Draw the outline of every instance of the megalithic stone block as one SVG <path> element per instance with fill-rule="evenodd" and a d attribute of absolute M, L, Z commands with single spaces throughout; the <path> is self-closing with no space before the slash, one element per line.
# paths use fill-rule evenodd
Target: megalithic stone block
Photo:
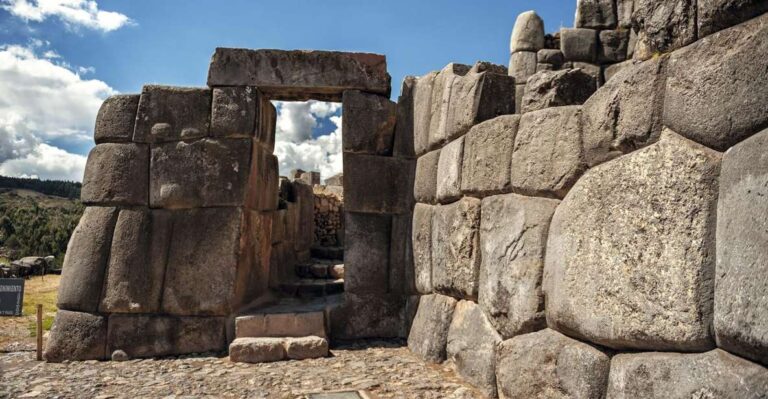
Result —
<path fill-rule="evenodd" d="M 330 314 L 331 333 L 334 338 L 339 339 L 382 338 L 390 338 L 399 337 L 403 328 L 406 297 L 399 294 L 378 295 L 354 294 L 346 292 L 344 296 L 344 301 L 341 306 L 331 309 Z"/>
<path fill-rule="evenodd" d="M 295 198 L 296 210 L 296 219 L 292 221 L 295 223 L 295 233 L 293 240 L 296 251 L 304 251 L 309 249 L 312 244 L 314 233 L 314 196 L 312 187 L 300 180 L 295 180 L 292 185 Z"/>
<path fill-rule="evenodd" d="M 733 26 L 757 16 L 768 12 L 768 3 L 760 0 L 701 0 L 696 2 L 697 10 L 698 38 L 700 38 L 726 28 Z"/>
<path fill-rule="evenodd" d="M 432 294 L 432 221 L 435 207 L 431 205 L 417 203 L 414 208 L 412 234 L 412 242 L 414 263 L 415 287 L 418 293 L 423 294 Z"/>
<path fill-rule="evenodd" d="M 210 126 L 211 102 L 211 93 L 209 89 L 148 85 L 143 87 L 137 113 L 133 141 L 143 143 L 156 143 L 183 140 L 190 140 L 208 136 Z"/>
<path fill-rule="evenodd" d="M 258 95 L 258 100 L 256 127 L 256 141 L 264 147 L 268 153 L 274 153 L 276 130 L 277 115 L 276 108 L 272 103 L 267 96 L 259 92 Z"/>
<path fill-rule="evenodd" d="M 542 49 L 537 52 L 537 63 L 540 64 L 544 63 L 552 65 L 554 69 L 560 69 L 565 61 L 564 55 L 560 49 Z M 516 84 L 520 84 L 525 82 L 516 82 Z"/>
<path fill-rule="evenodd" d="M 98 144 L 110 142 L 130 142 L 132 139 L 140 95 L 115 95 L 106 99 L 102 104 L 97 115 L 94 136 L 95 142 Z"/>
<path fill-rule="evenodd" d="M 258 50 L 227 48 L 217 48 L 212 58 L 208 75 L 208 86 L 256 86 L 263 92 L 278 100 L 297 101 L 312 99 L 328 101 L 340 101 L 344 90 L 359 90 L 389 97 L 391 78 L 387 72 L 386 57 L 378 54 L 323 51 L 291 51 L 262 49 Z"/>
<path fill-rule="evenodd" d="M 58 292 L 57 305 L 59 309 L 80 311 L 93 313 L 97 311 L 101 296 L 105 270 L 109 257 L 109 253 L 114 229 L 118 214 L 117 208 L 109 207 L 87 207 L 82 216 L 70 239 L 63 264 L 62 276 Z"/>
<path fill-rule="evenodd" d="M 627 57 L 627 49 L 629 41 L 629 30 L 625 29 L 618 29 L 616 30 L 606 30 L 600 31 L 598 35 L 599 39 L 598 52 L 598 61 L 602 63 L 614 63 L 624 61 Z"/>
<path fill-rule="evenodd" d="M 412 238 L 413 213 L 412 212 L 392 216 L 389 264 L 388 292 L 393 293 L 412 294 L 416 293 Z"/>
<path fill-rule="evenodd" d="M 107 143 L 96 145 L 89 153 L 84 175 L 81 193 L 81 201 L 88 205 L 147 205 L 148 197 L 148 184 L 149 150 L 147 145 L 128 143 Z"/>
<path fill-rule="evenodd" d="M 277 157 L 272 154 L 269 150 L 260 145 L 253 144 L 251 152 L 249 174 L 244 201 L 245 206 L 255 210 L 268 211 L 277 209 L 278 205 L 279 163 Z"/>
<path fill-rule="evenodd" d="M 457 199 L 461 196 L 461 186 L 462 164 L 464 148 L 464 136 L 454 140 L 445 146 L 440 151 L 440 158 L 438 163 L 437 176 L 437 187 L 436 191 L 437 201 L 441 203 L 446 203 L 451 202 Z"/>
<path fill-rule="evenodd" d="M 384 294 L 388 292 L 392 217 L 388 215 L 366 214 L 349 212 L 345 212 L 345 246 L 344 250 L 345 280 L 345 291 L 355 294 Z"/>
<path fill-rule="evenodd" d="M 436 195 L 437 191 L 437 177 L 440 154 L 440 149 L 426 153 L 417 159 L 416 163 L 415 180 L 413 190 L 413 195 L 416 201 L 424 203 L 435 203 L 437 198 Z"/>
<path fill-rule="evenodd" d="M 342 146 L 344 152 L 380 155 L 391 155 L 393 150 L 395 125 L 397 118 L 397 105 L 386 97 L 362 92 L 357 90 L 344 91 L 342 103 L 344 114 L 342 121 Z"/>
<path fill-rule="evenodd" d="M 412 190 L 413 186 L 415 169 L 415 160 L 359 154 L 344 153 L 344 187 L 354 187 L 356 188 L 345 193 L 345 210 L 352 212 L 373 213 L 391 213 L 396 214 L 408 212 L 412 209 L 413 199 Z"/>
<path fill-rule="evenodd" d="M 256 88 L 248 86 L 241 86 L 237 87 L 218 87 L 212 89 L 212 97 L 210 131 L 211 137 L 248 138 L 253 137 L 256 120 L 259 95 Z"/>
<path fill-rule="evenodd" d="M 562 28 L 560 31 L 561 35 L 560 48 L 564 56 L 567 61 L 572 61 L 595 62 L 597 55 L 597 42 L 598 38 L 596 30 L 579 28 Z"/>
<path fill-rule="evenodd" d="M 67 360 L 101 360 L 107 357 L 105 353 L 107 330 L 107 317 L 95 314 L 76 312 L 59 309 L 56 314 L 44 351 L 44 359 L 49 362 L 61 362 Z"/>
<path fill-rule="evenodd" d="M 597 80 L 591 75 L 580 69 L 567 69 L 558 71 L 540 71 L 528 79 L 521 106 L 521 112 L 525 113 L 546 108 L 570 105 L 581 105 L 597 90 Z"/>
<path fill-rule="evenodd" d="M 524 84 L 530 76 L 536 73 L 537 65 L 537 52 L 533 51 L 519 51 L 511 54 L 509 64 L 508 75 L 514 78 L 515 83 L 520 84 Z"/>
<path fill-rule="evenodd" d="M 479 234 L 481 200 L 475 198 L 465 197 L 460 200 L 449 205 L 442 205 L 435 208 L 432 225 L 432 281 L 434 291 L 440 293 L 463 299 L 477 299 L 479 265 L 480 261 Z"/>
<path fill-rule="evenodd" d="M 455 81 L 468 73 L 471 68 L 469 65 L 450 63 L 439 72 L 435 77 L 432 83 L 432 87 L 430 105 L 430 118 L 427 150 L 435 149 L 448 141 L 446 132 L 451 98 L 453 92 L 452 88 Z"/>
<path fill-rule="evenodd" d="M 414 148 L 414 97 L 417 78 L 412 76 L 406 76 L 403 81 L 400 94 L 397 104 L 397 119 L 395 127 L 395 134 L 393 147 L 393 157 L 413 158 L 416 156 Z"/>
<path fill-rule="evenodd" d="M 439 72 L 431 72 L 429 74 L 419 77 L 416 82 L 413 95 L 414 101 L 413 121 L 414 149 L 415 155 L 420 156 L 427 152 L 430 147 L 430 126 L 432 115 L 432 93 L 435 79 Z"/>
<path fill-rule="evenodd" d="M 408 349 L 427 362 L 440 363 L 446 359 L 446 348 L 449 330 L 457 301 L 452 297 L 436 294 L 422 296 L 408 338 Z"/>
<path fill-rule="evenodd" d="M 544 24 L 542 20 L 535 11 L 526 11 L 517 16 L 510 40 L 510 53 L 521 51 L 538 51 L 544 47 Z"/>
<path fill-rule="evenodd" d="M 107 337 L 107 354 L 119 349 L 126 352 L 130 358 L 154 357 L 194 353 L 213 352 L 223 351 L 226 347 L 225 326 L 225 318 L 209 317 L 187 317 L 140 315 L 128 315 L 114 314 L 109 317 Z"/>
<path fill-rule="evenodd" d="M 634 53 L 634 58 L 642 60 L 650 59 L 656 54 L 670 52 L 694 42 L 697 38 L 696 25 L 696 1 L 690 0 L 657 1 L 653 0 L 635 0 L 634 11 L 632 15 L 633 27 L 638 33 L 637 44 Z M 696 63 L 702 62 L 698 59 Z"/>
<path fill-rule="evenodd" d="M 574 26 L 578 28 L 603 29 L 612 29 L 616 27 L 617 23 L 616 0 L 577 0 L 576 13 Z"/>

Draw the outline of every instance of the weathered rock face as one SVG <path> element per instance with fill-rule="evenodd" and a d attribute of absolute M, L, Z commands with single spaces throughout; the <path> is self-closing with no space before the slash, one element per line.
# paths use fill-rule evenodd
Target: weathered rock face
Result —
<path fill-rule="evenodd" d="M 537 53 L 533 51 L 519 51 L 514 53 L 510 57 L 510 61 L 508 74 L 513 77 L 517 84 L 522 84 L 526 82 L 529 77 L 536 73 L 537 61 Z"/>
<path fill-rule="evenodd" d="M 528 79 L 521 105 L 521 112 L 525 113 L 551 107 L 583 104 L 597 88 L 597 83 L 594 77 L 579 69 L 569 69 L 557 71 L 540 71 Z"/>
<path fill-rule="evenodd" d="M 418 293 L 424 294 L 428 294 L 432 292 L 432 222 L 435 207 L 430 205 L 418 203 L 414 207 L 413 218 L 412 239 L 413 245 L 414 271 L 415 287 Z"/>
<path fill-rule="evenodd" d="M 515 22 L 511 36 L 510 43 L 510 53 L 521 51 L 538 51 L 544 47 L 544 24 L 542 20 L 535 11 L 527 11 L 518 15 Z"/>
<path fill-rule="evenodd" d="M 132 140 L 139 99 L 140 95 L 115 95 L 106 99 L 102 104 L 96 118 L 96 123 L 94 131 L 94 139 L 97 144 L 111 142 L 128 142 Z"/>
<path fill-rule="evenodd" d="M 596 59 L 597 53 L 597 31 L 592 29 L 574 28 L 564 28 L 560 30 L 561 35 L 560 48 L 566 59 L 570 61 L 575 61 L 592 62 Z"/>
<path fill-rule="evenodd" d="M 344 154 L 344 187 L 357 187 L 345 193 L 345 210 L 354 212 L 377 213 L 401 213 L 409 211 L 413 202 L 411 192 L 413 185 L 415 170 L 415 161 L 406 159 L 358 154 Z"/>
<path fill-rule="evenodd" d="M 768 11 L 768 3 L 758 0 L 697 0 L 697 10 L 698 36 L 702 37 L 737 24 L 764 13 Z"/>
<path fill-rule="evenodd" d="M 542 49 L 537 52 L 537 63 L 542 64 L 549 64 L 553 66 L 553 68 L 558 69 L 562 66 L 565 61 L 564 55 L 561 50 L 557 49 Z M 521 82 L 517 82 L 518 84 Z"/>
<path fill-rule="evenodd" d="M 257 108 L 261 106 L 259 97 L 260 96 L 256 89 L 252 87 L 220 87 L 212 89 L 211 123 L 210 130 L 210 135 L 214 137 L 247 138 L 254 135 L 254 130 L 257 113 Z"/>
<path fill-rule="evenodd" d="M 559 201 L 550 199 L 527 197 L 514 194 L 487 197 L 482 200 L 480 232 L 481 263 L 479 279 L 479 304 L 489 317 L 490 321 L 503 338 L 508 338 L 540 329 L 546 326 L 544 311 L 544 299 L 541 288 L 544 263 L 544 255 L 550 221 Z"/>
<path fill-rule="evenodd" d="M 416 201 L 426 203 L 435 203 L 437 199 L 437 177 L 440 154 L 439 149 L 427 153 L 418 158 L 416 162 L 415 181 L 413 191 L 413 195 Z"/>
<path fill-rule="evenodd" d="M 458 199 L 461 195 L 462 164 L 464 147 L 464 137 L 460 137 L 443 147 L 440 151 L 440 157 L 437 170 L 437 184 L 436 193 L 437 201 L 441 203 L 447 203 Z"/>
<path fill-rule="evenodd" d="M 133 141 L 141 143 L 154 143 L 184 140 L 190 140 L 205 137 L 209 134 L 211 106 L 211 93 L 210 89 L 188 88 L 149 85 L 143 87 L 137 113 Z"/>
<path fill-rule="evenodd" d="M 731 148 L 723 157 L 718 204 L 717 231 L 717 265 L 714 314 L 714 329 L 719 347 L 764 364 L 768 364 L 768 297 L 764 294 L 768 289 L 768 280 L 760 277 L 768 275 L 768 235 L 764 215 L 768 214 L 768 203 L 765 199 L 768 191 L 768 129 Z"/>
<path fill-rule="evenodd" d="M 768 88 L 754 83 L 768 81 L 768 74 L 763 61 L 768 55 L 768 41 L 762 39 L 768 35 L 768 13 L 741 25 L 721 31 L 671 55 L 664 104 L 664 125 L 684 136 L 718 150 L 724 150 L 768 125 L 768 108 L 764 107 L 768 99 Z"/>
<path fill-rule="evenodd" d="M 413 218 L 413 212 L 406 213 L 392 216 L 391 232 L 390 239 L 390 251 L 387 283 L 384 285 L 389 293 L 412 294 L 416 293 L 415 282 L 415 277 L 412 236 Z"/>
<path fill-rule="evenodd" d="M 632 15 L 633 27 L 638 33 L 637 47 L 635 48 L 634 57 L 641 60 L 649 59 L 655 54 L 668 52 L 691 43 L 696 40 L 696 2 L 692 0 L 677 0 L 660 2 L 653 0 L 634 0 L 634 11 Z"/>
<path fill-rule="evenodd" d="M 96 312 L 98 308 L 113 233 L 118 215 L 117 209 L 110 207 L 87 207 L 84 212 L 70 239 L 63 264 L 62 276 L 58 292 L 57 305 L 58 309 L 73 310 L 88 312 Z"/>
<path fill-rule="evenodd" d="M 391 226 L 392 217 L 388 215 L 368 214 L 346 212 L 345 223 L 345 246 L 344 250 L 345 264 L 345 291 L 357 294 L 383 294 L 388 292 Z"/>
<path fill-rule="evenodd" d="M 251 156 L 251 140 L 237 139 L 203 139 L 198 141 L 169 143 L 153 146 L 151 153 L 150 178 L 150 206 L 154 208 L 164 208 L 171 209 L 222 206 L 238 206 L 244 203 L 247 182 Z"/>
<path fill-rule="evenodd" d="M 768 370 L 755 364 L 729 354 L 721 350 L 715 350 L 698 354 L 656 353 L 621 354 L 612 359 L 607 397 L 616 399 L 643 398 L 694 398 L 753 399 L 762 398 L 768 390 Z"/>
<path fill-rule="evenodd" d="M 448 338 L 448 334 L 457 301 L 450 297 L 436 294 L 422 296 L 408 338 L 408 348 L 427 362 L 440 363 L 446 359 L 446 346 Z"/>
<path fill-rule="evenodd" d="M 666 80 L 665 69 L 666 57 L 646 61 L 627 68 L 618 73 L 584 103 L 582 120 L 584 124 L 583 137 L 587 163 L 592 166 L 653 143 L 657 141 L 661 133 L 661 121 L 664 85 Z"/>
<path fill-rule="evenodd" d="M 714 347 L 710 329 L 714 288 L 714 236 L 720 154 L 682 138 L 666 130 L 658 143 L 592 169 L 583 176 L 555 212 L 548 238 L 544 287 L 547 298 L 547 318 L 549 326 L 577 337 L 610 347 L 655 350 L 705 350 Z"/>
<path fill-rule="evenodd" d="M 436 207 L 434 211 L 432 230 L 432 276 L 433 288 L 436 292 L 464 299 L 477 299 L 477 281 L 480 260 L 479 249 L 480 200 L 466 197 L 454 203 Z"/>
<path fill-rule="evenodd" d="M 627 57 L 627 48 L 629 41 L 629 30 L 621 29 L 616 30 L 605 30 L 599 32 L 598 61 L 604 63 L 612 63 L 624 61 Z"/>
<path fill-rule="evenodd" d="M 106 143 L 95 146 L 89 154 L 86 166 L 81 193 L 81 201 L 86 204 L 113 205 L 147 205 L 148 195 L 148 167 L 149 151 L 147 145 L 127 143 Z"/>
<path fill-rule="evenodd" d="M 577 0 L 576 13 L 574 26 L 578 28 L 603 29 L 610 29 L 616 27 L 617 20 L 615 0 Z"/>
<path fill-rule="evenodd" d="M 471 67 L 467 65 L 454 63 L 450 63 L 443 68 L 434 78 L 432 85 L 430 105 L 430 117 L 428 141 L 428 149 L 433 149 L 438 147 L 448 141 L 446 131 L 453 84 L 457 80 L 468 73 Z"/>
<path fill-rule="evenodd" d="M 470 301 L 460 301 L 456 306 L 453 313 L 453 317 L 448 330 L 446 352 L 449 359 L 453 360 L 460 375 L 483 392 L 487 397 L 496 397 L 496 346 L 503 341 L 492 325 L 488 321 L 478 305 Z"/>
<path fill-rule="evenodd" d="M 343 128 L 342 143 L 343 151 L 348 152 L 381 155 L 391 155 L 393 150 L 395 123 L 397 119 L 397 105 L 385 97 L 379 95 L 364 93 L 356 90 L 344 91 L 342 102 L 346 117 L 342 119 Z"/>
<path fill-rule="evenodd" d="M 255 86 L 274 99 L 292 101 L 302 101 L 312 99 L 328 101 L 340 101 L 343 92 L 347 90 L 359 90 L 389 97 L 391 78 L 387 72 L 386 57 L 382 55 L 366 53 L 350 53 L 326 51 L 309 51 L 257 50 L 226 48 L 217 48 L 212 58 L 208 75 L 208 86 Z"/>
<path fill-rule="evenodd" d="M 273 153 L 275 145 L 276 127 L 277 115 L 276 108 L 266 96 L 259 93 L 259 104 L 257 108 L 257 116 L 255 137 L 257 142 L 261 144 L 268 152 Z"/>
<path fill-rule="evenodd" d="M 581 106 L 565 106 L 544 109 L 524 114 L 521 119 L 519 128 L 516 136 L 511 165 L 511 180 L 513 191 L 523 194 L 537 196 L 563 197 L 586 169 L 581 141 Z"/>
<path fill-rule="evenodd" d="M 203 317 L 186 317 L 113 314 L 109 317 L 107 339 L 107 353 L 112 353 L 116 350 L 122 350 L 128 354 L 130 358 L 136 358 L 175 355 L 216 351 L 221 351 L 226 347 L 225 326 L 225 318 Z"/>
<path fill-rule="evenodd" d="M 511 189 L 510 176 L 508 165 L 511 163 L 512 151 L 520 119 L 520 115 L 504 115 L 479 124 L 473 127 L 464 138 L 464 151 L 461 166 L 461 191 L 465 193 L 478 194 L 488 194 L 506 192 Z"/>
<path fill-rule="evenodd" d="M 106 358 L 105 352 L 107 329 L 107 321 L 105 317 L 93 314 L 70 311 L 59 309 L 56 313 L 50 336 L 52 337 L 47 340 L 44 352 L 44 358 L 49 362 L 61 362 L 65 360 L 100 360 Z"/>
<path fill-rule="evenodd" d="M 434 81 L 439 72 L 432 72 L 417 79 L 413 94 L 414 100 L 414 150 L 417 157 L 427 152 L 430 146 L 430 127 L 432 107 L 432 94 Z"/>
<path fill-rule="evenodd" d="M 599 398 L 604 397 L 609 373 L 610 359 L 606 354 L 589 345 L 567 337 L 551 329 L 546 329 L 541 331 L 518 336 L 501 343 L 497 350 L 496 375 L 500 398 Z"/>

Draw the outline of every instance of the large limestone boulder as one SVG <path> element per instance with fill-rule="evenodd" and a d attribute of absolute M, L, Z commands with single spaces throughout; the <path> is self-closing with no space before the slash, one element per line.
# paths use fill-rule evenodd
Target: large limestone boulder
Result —
<path fill-rule="evenodd" d="M 697 12 L 698 36 L 702 37 L 732 26 L 762 14 L 768 11 L 768 2 L 760 0 L 697 0 Z"/>
<path fill-rule="evenodd" d="M 419 202 L 426 203 L 435 203 L 437 199 L 437 178 L 440 155 L 439 149 L 427 153 L 419 157 L 416 162 L 415 178 L 413 192 L 414 199 Z"/>
<path fill-rule="evenodd" d="M 714 283 L 715 220 L 720 154 L 666 130 L 658 143 L 594 168 L 585 174 L 557 209 L 551 223 L 547 249 L 544 287 L 547 300 L 547 318 L 549 326 L 574 336 L 616 349 L 701 351 L 714 347 L 711 329 Z"/>
<path fill-rule="evenodd" d="M 768 13 L 743 24 L 714 34 L 690 46 L 671 54 L 665 94 L 663 124 L 684 136 L 715 149 L 722 151 L 768 125 L 768 108 L 764 106 L 768 100 L 768 85 L 761 83 L 768 81 L 768 73 L 764 61 L 768 55 L 768 40 L 764 40 L 768 32 Z"/>
<path fill-rule="evenodd" d="M 567 337 L 551 329 L 546 329 L 541 331 L 515 337 L 500 344 L 497 350 L 496 375 L 500 398 L 559 398 L 588 399 L 604 397 L 608 378 L 610 359 L 605 353 L 589 345 Z"/>
<path fill-rule="evenodd" d="M 440 151 L 440 159 L 438 160 L 436 197 L 438 202 L 443 203 L 453 202 L 461 196 L 462 163 L 464 150 L 464 137 L 461 137 L 445 145 Z"/>
<path fill-rule="evenodd" d="M 768 369 L 729 354 L 721 350 L 714 350 L 705 353 L 693 354 L 667 353 L 653 353 L 619 354 L 612 359 L 607 397 L 613 399 L 647 398 L 651 399 L 672 398 L 711 398 L 734 399 L 753 399 L 764 398 L 768 388 Z"/>
<path fill-rule="evenodd" d="M 391 229 L 392 219 L 391 215 L 367 214 L 361 213 L 345 212 L 345 246 L 344 250 L 345 270 L 345 291 L 357 294 L 384 294 L 388 292 Z"/>
<path fill-rule="evenodd" d="M 525 113 L 545 108 L 570 105 L 582 105 L 592 94 L 597 88 L 597 82 L 594 77 L 579 69 L 567 69 L 558 71 L 544 71 L 536 73 L 528 79 L 522 101 L 521 112 Z"/>
<path fill-rule="evenodd" d="M 461 191 L 464 193 L 484 195 L 507 192 L 511 189 L 510 178 L 510 169 L 506 166 L 511 163 L 512 151 L 520 119 L 520 115 L 504 115 L 479 124 L 473 127 L 464 138 L 464 151 L 461 166 Z"/>
<path fill-rule="evenodd" d="M 455 308 L 448 332 L 446 350 L 448 359 L 453 361 L 460 375 L 481 391 L 487 396 L 493 398 L 497 397 L 495 368 L 496 360 L 496 346 L 503 341 L 492 325 L 488 321 L 478 305 L 471 301 L 460 301 Z"/>
<path fill-rule="evenodd" d="M 438 72 L 432 72 L 418 78 L 414 87 L 413 94 L 414 101 L 413 112 L 413 121 L 414 151 L 416 156 L 420 156 L 427 152 L 430 147 L 430 125 L 432 113 L 432 104 L 431 106 L 433 85 Z"/>
<path fill-rule="evenodd" d="M 133 94 L 126 95 L 122 94 L 112 96 L 106 99 L 102 104 L 97 114 L 94 132 L 94 139 L 97 144 L 111 142 L 130 142 L 133 137 L 134 128 L 139 100 L 140 96 Z"/>
<path fill-rule="evenodd" d="M 418 293 L 425 294 L 432 293 L 432 221 L 435 207 L 431 205 L 417 203 L 414 208 L 413 215 L 412 241 L 413 247 L 414 271 L 415 287 Z"/>
<path fill-rule="evenodd" d="M 100 360 L 106 358 L 105 352 L 107 331 L 107 319 L 100 315 L 70 311 L 59 309 L 56 314 L 52 328 L 44 350 L 44 359 L 49 362 L 61 362 L 67 360 Z"/>
<path fill-rule="evenodd" d="M 578 28 L 603 29 L 611 29 L 616 27 L 617 22 L 617 18 L 615 0 L 577 0 L 576 13 L 574 26 Z"/>
<path fill-rule="evenodd" d="M 114 314 L 109 317 L 107 339 L 107 353 L 110 354 L 117 350 L 122 350 L 131 358 L 153 357 L 194 353 L 213 352 L 218 352 L 226 349 L 225 324 L 225 318 L 211 317 L 186 317 Z"/>
<path fill-rule="evenodd" d="M 133 141 L 141 143 L 154 143 L 196 139 L 208 136 L 209 132 L 212 99 L 210 89 L 148 85 L 143 87 L 137 113 Z"/>
<path fill-rule="evenodd" d="M 544 47 L 544 22 L 535 11 L 526 11 L 517 16 L 510 40 L 510 53 L 521 51 L 538 51 Z"/>
<path fill-rule="evenodd" d="M 408 337 L 408 349 L 424 360 L 433 363 L 440 363 L 446 359 L 446 347 L 449 330 L 457 301 L 450 297 L 436 294 L 422 296 Z"/>
<path fill-rule="evenodd" d="M 77 226 L 73 232 L 69 242 L 63 264 L 62 275 L 58 292 L 57 305 L 58 309 L 74 310 L 95 313 L 99 305 L 106 266 L 109 258 L 110 245 L 118 214 L 117 208 L 108 207 L 87 207 Z"/>
<path fill-rule="evenodd" d="M 103 205 L 147 205 L 148 186 L 149 150 L 148 145 L 128 143 L 107 143 L 96 145 L 89 153 L 84 175 L 81 193 L 81 201 L 86 204 Z"/>
<path fill-rule="evenodd" d="M 387 72 L 386 57 L 378 54 L 327 51 L 283 50 L 263 49 L 257 50 L 229 48 L 216 48 L 210 63 L 207 83 L 209 87 L 224 86 L 255 86 L 275 99 L 290 101 L 302 101 L 310 99 L 341 102 L 343 92 L 347 90 L 359 90 L 389 97 L 391 78 Z"/>
<path fill-rule="evenodd" d="M 370 213 L 404 213 L 410 211 L 413 203 L 413 196 L 411 191 L 413 187 L 416 161 L 407 159 L 361 154 L 345 153 L 343 169 L 344 187 L 356 187 L 356 190 L 348 190 L 345 194 L 344 208 L 348 211 Z"/>
<path fill-rule="evenodd" d="M 586 168 L 582 146 L 581 106 L 564 106 L 544 109 L 524 114 L 521 119 L 514 146 L 511 164 L 511 184 L 514 191 L 525 195 L 557 197 L 562 198 L 581 175 Z"/>
<path fill-rule="evenodd" d="M 255 130 L 254 131 L 258 109 L 261 106 L 260 95 L 254 87 L 245 86 L 247 87 L 220 87 L 212 89 L 212 97 L 210 131 L 210 136 L 215 137 L 246 138 L 254 136 Z"/>
<path fill-rule="evenodd" d="M 667 1 L 645 0 L 634 0 L 634 10 L 632 15 L 633 27 L 638 33 L 637 43 L 634 53 L 636 59 L 645 60 L 651 58 L 656 54 L 669 52 L 687 45 L 697 40 L 696 31 L 696 0 L 677 0 Z"/>
<path fill-rule="evenodd" d="M 768 188 L 768 129 L 729 149 L 723 157 L 718 204 L 717 231 L 717 271 L 716 275 L 714 327 L 718 346 L 742 356 L 768 365 L 768 298 L 765 294 L 768 290 L 768 223 L 765 217 L 768 212 Z"/>
<path fill-rule="evenodd" d="M 342 121 L 342 146 L 344 152 L 349 152 L 379 155 L 391 155 L 393 150 L 395 125 L 397 118 L 397 105 L 386 97 L 354 90 L 344 92 L 342 101 L 344 113 Z"/>
<path fill-rule="evenodd" d="M 627 67 L 612 77 L 584 103 L 582 120 L 584 125 L 583 138 L 587 163 L 592 166 L 656 142 L 661 134 L 661 117 L 663 109 L 663 95 L 666 79 L 665 68 L 667 57 L 660 57 Z"/>
<path fill-rule="evenodd" d="M 443 205 L 435 207 L 432 225 L 432 279 L 433 289 L 439 293 L 465 299 L 476 299 L 480 258 L 479 251 L 479 233 L 481 200 L 474 198 L 465 197 L 460 200 L 449 205 Z"/>
<path fill-rule="evenodd" d="M 504 339 L 545 328 L 544 299 L 541 288 L 548 228 L 553 214 L 560 201 L 550 199 L 529 197 L 511 194 L 487 197 L 482 200 L 480 234 L 481 262 L 479 280 L 479 304 L 489 317 L 490 321 Z"/>

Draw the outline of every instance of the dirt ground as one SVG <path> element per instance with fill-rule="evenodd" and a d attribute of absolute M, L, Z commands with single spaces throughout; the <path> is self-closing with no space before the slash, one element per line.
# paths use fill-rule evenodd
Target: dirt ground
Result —
<path fill-rule="evenodd" d="M 56 304 L 57 292 L 61 275 L 47 275 L 45 276 L 36 276 L 26 280 L 24 291 L 23 316 L 19 317 L 0 316 L 0 352 L 7 352 L 23 350 L 34 350 L 36 343 L 36 304 L 42 304 L 44 313 L 43 324 L 46 332 L 50 329 L 57 309 Z"/>

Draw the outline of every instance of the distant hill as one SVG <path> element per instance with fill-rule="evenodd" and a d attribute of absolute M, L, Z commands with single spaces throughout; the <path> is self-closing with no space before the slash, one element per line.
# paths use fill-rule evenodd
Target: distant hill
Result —
<path fill-rule="evenodd" d="M 0 252 L 11 260 L 27 256 L 43 256 L 52 255 L 56 257 L 56 263 L 61 266 L 69 239 L 81 216 L 84 208 L 79 199 L 81 185 L 78 183 L 59 181 L 11 178 L 0 176 Z"/>

